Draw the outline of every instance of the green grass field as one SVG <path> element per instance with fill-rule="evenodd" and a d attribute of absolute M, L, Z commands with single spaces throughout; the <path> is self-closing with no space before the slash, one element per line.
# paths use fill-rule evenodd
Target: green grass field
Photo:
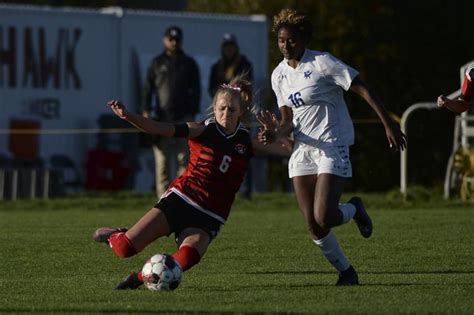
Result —
<path fill-rule="evenodd" d="M 228 222 L 199 265 L 185 273 L 180 287 L 175 292 L 117 291 L 113 287 L 129 272 L 139 269 L 147 258 L 155 253 L 175 251 L 172 237 L 158 240 L 137 256 L 120 260 L 107 246 L 92 242 L 91 234 L 99 226 L 131 226 L 154 202 L 154 197 L 125 194 L 74 197 L 47 201 L 0 202 L 1 249 L 0 290 L 0 314 L 21 313 L 199 313 L 203 314 L 244 313 L 390 314 L 474 314 L 474 205 L 436 200 L 405 204 L 388 195 L 363 195 L 374 222 L 374 234 L 370 240 L 362 239 L 353 223 L 337 228 L 336 234 L 345 252 L 359 273 L 361 287 L 334 287 L 337 275 L 310 240 L 292 194 L 256 194 L 252 201 L 237 200 Z"/>

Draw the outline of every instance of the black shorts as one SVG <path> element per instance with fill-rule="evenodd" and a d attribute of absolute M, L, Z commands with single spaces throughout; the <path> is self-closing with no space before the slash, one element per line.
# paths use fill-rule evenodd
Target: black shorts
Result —
<path fill-rule="evenodd" d="M 153 207 L 160 209 L 166 216 L 170 229 L 170 234 L 174 233 L 176 238 L 178 238 L 182 231 L 187 228 L 198 228 L 203 230 L 210 235 L 211 240 L 217 236 L 222 225 L 222 223 L 216 219 L 202 212 L 189 204 L 176 194 L 172 192 L 165 197 L 161 198 L 157 204 Z"/>

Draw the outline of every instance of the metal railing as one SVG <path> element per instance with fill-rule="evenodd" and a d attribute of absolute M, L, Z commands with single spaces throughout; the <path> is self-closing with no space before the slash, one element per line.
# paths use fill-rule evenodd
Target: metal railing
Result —
<path fill-rule="evenodd" d="M 43 198 L 49 198 L 50 194 L 50 176 L 51 170 L 47 169 L 27 168 L 11 168 L 7 169 L 0 169 L 0 200 L 3 200 L 7 198 L 11 200 L 17 200 L 19 196 L 19 186 L 20 182 L 19 178 L 20 173 L 26 174 L 28 178 L 27 183 L 27 192 L 25 197 L 29 197 L 30 199 L 34 199 L 39 196 Z M 40 178 L 41 182 L 41 192 L 40 195 L 37 186 L 39 173 L 41 174 Z M 7 187 L 9 188 L 7 197 Z"/>
<path fill-rule="evenodd" d="M 408 107 L 404 112 L 401 119 L 400 124 L 401 129 L 404 134 L 409 138 L 407 131 L 407 127 L 408 119 L 412 113 L 420 109 L 426 109 L 431 110 L 437 108 L 437 103 L 433 102 L 422 102 L 420 103 L 416 103 Z M 401 157 L 400 160 L 400 191 L 404 197 L 406 197 L 407 191 L 407 164 L 408 148 L 410 145 L 409 143 L 406 149 L 400 152 Z M 447 96 L 450 99 L 459 97 L 461 92 L 460 89 Z"/>

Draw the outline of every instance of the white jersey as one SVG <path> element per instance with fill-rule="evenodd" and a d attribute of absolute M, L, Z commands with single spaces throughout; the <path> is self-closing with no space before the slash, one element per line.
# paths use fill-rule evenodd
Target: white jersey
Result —
<path fill-rule="evenodd" d="M 294 140 L 319 148 L 329 145 L 352 145 L 354 141 L 354 128 L 343 95 L 343 90 L 347 91 L 350 87 L 353 79 L 358 75 L 358 71 L 345 64 L 327 52 L 313 51 L 306 49 L 296 69 L 290 67 L 285 59 L 274 69 L 271 79 L 272 85 L 279 107 L 288 106 L 293 110 Z"/>

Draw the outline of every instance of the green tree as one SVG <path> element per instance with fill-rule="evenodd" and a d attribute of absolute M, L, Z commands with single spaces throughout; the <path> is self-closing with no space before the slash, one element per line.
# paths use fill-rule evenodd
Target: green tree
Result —
<path fill-rule="evenodd" d="M 310 45 L 312 49 L 329 51 L 360 71 L 361 75 L 384 101 L 389 110 L 399 117 L 411 104 L 422 101 L 435 101 L 437 96 L 442 93 L 447 94 L 459 88 L 459 67 L 467 61 L 474 59 L 471 22 L 474 3 L 465 1 L 428 0 L 420 1 L 367 0 L 361 1 L 253 1 L 241 0 L 227 1 L 195 0 L 189 2 L 188 10 L 198 12 L 215 12 L 242 14 L 265 14 L 271 24 L 271 17 L 285 6 L 301 10 L 310 16 L 315 27 L 315 35 Z M 446 111 L 421 112 L 413 115 L 409 121 L 409 180 L 415 184 L 433 185 L 442 181 L 452 145 L 454 115 Z M 351 152 L 354 168 L 354 187 L 358 189 L 381 190 L 397 186 L 399 182 L 399 154 L 386 150 L 387 145 L 382 126 L 377 124 L 355 124 L 357 141 Z M 355 120 L 376 117 L 369 107 L 358 97 L 348 95 L 347 99 L 351 114 Z M 269 68 L 273 69 L 281 58 L 276 46 L 275 36 L 269 32 Z"/>

